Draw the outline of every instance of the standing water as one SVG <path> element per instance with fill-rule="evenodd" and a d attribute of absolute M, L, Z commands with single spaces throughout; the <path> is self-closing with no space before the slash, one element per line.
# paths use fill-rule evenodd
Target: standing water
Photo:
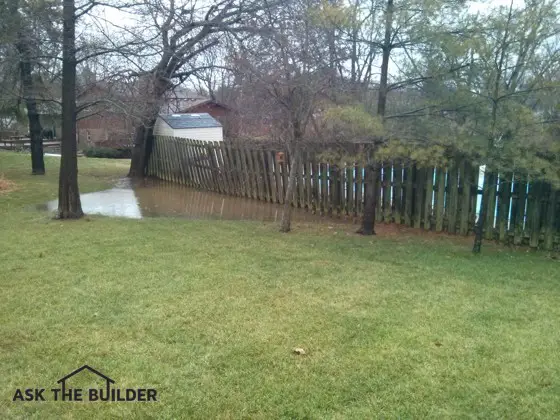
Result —
<path fill-rule="evenodd" d="M 283 205 L 248 198 L 236 197 L 198 190 L 174 183 L 153 179 L 148 179 L 132 183 L 128 178 L 119 181 L 115 187 L 107 190 L 91 193 L 81 194 L 82 210 L 87 214 L 95 214 L 115 217 L 136 218 L 170 216 L 200 219 L 248 220 L 275 222 L 281 220 Z M 337 221 L 353 222 L 345 218 L 327 218 L 301 208 L 294 208 L 292 214 L 293 221 L 305 222 L 322 221 L 333 222 Z M 51 211 L 56 211 L 58 207 L 58 201 L 54 200 L 46 203 L 46 210 Z M 40 207 L 45 210 L 45 204 Z"/>

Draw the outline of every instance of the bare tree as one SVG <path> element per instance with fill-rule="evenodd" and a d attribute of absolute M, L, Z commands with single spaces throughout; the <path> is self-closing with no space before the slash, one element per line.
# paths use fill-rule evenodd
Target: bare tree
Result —
<path fill-rule="evenodd" d="M 121 50 L 122 59 L 127 61 L 132 72 L 138 79 L 138 90 L 142 95 L 142 106 L 134 110 L 139 122 L 136 129 L 129 177 L 144 177 L 153 143 L 153 128 L 166 94 L 171 90 L 208 66 L 201 58 L 204 53 L 219 45 L 225 34 L 234 32 L 238 35 L 252 29 L 251 19 L 268 4 L 255 0 L 221 0 L 211 4 L 203 1 L 172 0 L 163 2 L 151 0 L 146 0 L 128 9 L 138 23 L 120 29 L 136 42 L 138 48 L 134 51 L 130 48 Z M 114 42 L 113 31 L 104 34 L 108 43 Z"/>
<path fill-rule="evenodd" d="M 280 232 L 290 232 L 291 225 L 292 200 L 297 173 L 301 164 L 302 144 L 305 140 L 308 125 L 322 95 L 329 89 L 333 74 L 329 60 L 328 47 L 325 43 L 320 30 L 313 22 L 311 12 L 318 2 L 302 0 L 293 0 L 284 3 L 282 8 L 275 10 L 267 10 L 258 23 L 261 30 L 258 36 L 242 44 L 237 59 L 238 70 L 251 78 L 252 88 L 271 101 L 277 109 L 278 115 L 274 122 L 276 134 L 285 144 L 291 157 L 290 162 L 290 170 L 283 215 L 280 226 Z"/>

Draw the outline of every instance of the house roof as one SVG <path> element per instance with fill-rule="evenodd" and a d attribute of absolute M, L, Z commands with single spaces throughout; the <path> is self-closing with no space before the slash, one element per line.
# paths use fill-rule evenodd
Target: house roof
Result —
<path fill-rule="evenodd" d="M 166 114 L 160 115 L 160 118 L 168 124 L 171 128 L 176 129 L 205 128 L 222 127 L 222 125 L 215 119 L 207 113 L 203 113 L 193 114 L 181 113 L 183 114 Z"/>
<path fill-rule="evenodd" d="M 182 112 L 188 112 L 194 108 L 198 106 L 210 103 L 228 110 L 231 108 L 210 98 L 206 97 L 193 97 L 191 98 L 186 98 L 182 99 L 185 106 Z"/>

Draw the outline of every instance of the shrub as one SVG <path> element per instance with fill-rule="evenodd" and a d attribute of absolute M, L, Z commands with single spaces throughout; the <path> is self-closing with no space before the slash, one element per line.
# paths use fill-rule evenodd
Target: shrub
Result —
<path fill-rule="evenodd" d="M 131 158 L 131 149 L 127 148 L 120 148 L 98 147 L 89 147 L 83 150 L 83 152 L 86 157 L 99 158 L 128 159 Z"/>

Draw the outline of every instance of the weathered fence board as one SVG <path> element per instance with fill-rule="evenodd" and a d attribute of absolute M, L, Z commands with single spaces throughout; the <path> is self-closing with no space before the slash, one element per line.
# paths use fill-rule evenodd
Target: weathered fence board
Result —
<path fill-rule="evenodd" d="M 393 198 L 394 205 L 392 208 L 393 218 L 395 223 L 401 224 L 402 218 L 403 203 L 402 200 L 403 178 L 403 170 L 400 162 L 395 162 L 393 166 L 393 175 L 394 179 Z"/>
<path fill-rule="evenodd" d="M 388 162 L 384 162 L 383 167 L 383 179 L 382 183 L 383 187 L 382 194 L 383 194 L 382 207 L 383 207 L 382 220 L 386 223 L 391 223 L 392 219 L 391 204 L 391 171 L 392 165 Z"/>
<path fill-rule="evenodd" d="M 413 212 L 414 214 L 414 227 L 420 229 L 422 224 L 423 203 L 424 197 L 424 191 L 426 172 L 426 168 L 416 168 L 415 199 L 415 203 Z"/>
<path fill-rule="evenodd" d="M 448 202 L 447 200 L 446 212 L 448 224 L 447 225 L 447 231 L 453 234 L 457 232 L 457 216 L 459 200 L 459 184 L 458 180 L 459 174 L 457 163 L 455 162 L 448 171 L 447 196 Z"/>
<path fill-rule="evenodd" d="M 406 183 L 404 198 L 405 196 L 404 211 L 404 224 L 410 226 L 413 224 L 412 212 L 413 208 L 413 166 L 408 164 L 404 171 L 404 176 L 403 174 L 405 185 Z"/>
<path fill-rule="evenodd" d="M 436 232 L 441 232 L 443 229 L 444 207 L 445 203 L 444 198 L 445 194 L 445 190 L 446 172 L 444 168 L 438 167 L 436 170 L 436 183 L 435 206 L 435 228 Z"/>
<path fill-rule="evenodd" d="M 432 210 L 433 204 L 432 206 L 434 179 L 434 174 L 435 168 L 428 168 L 426 178 L 426 185 L 424 206 L 424 230 L 431 230 L 432 220 Z"/>

